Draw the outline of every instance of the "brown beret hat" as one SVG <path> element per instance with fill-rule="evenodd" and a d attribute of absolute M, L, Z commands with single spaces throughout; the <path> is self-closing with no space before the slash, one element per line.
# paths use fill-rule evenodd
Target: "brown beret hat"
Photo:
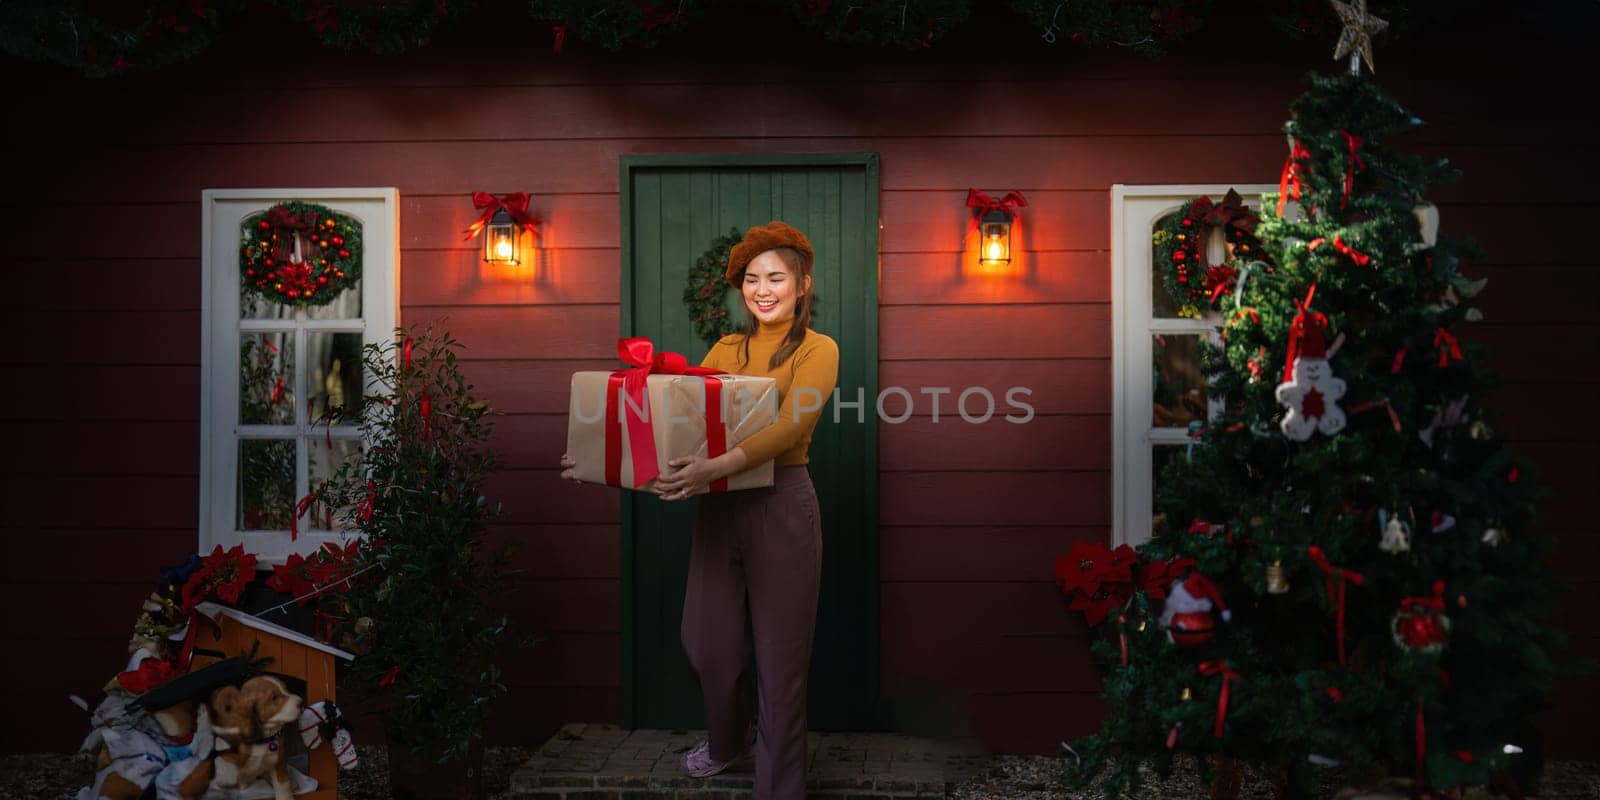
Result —
<path fill-rule="evenodd" d="M 795 248 L 804 256 L 807 272 L 811 268 L 813 257 L 812 246 L 804 233 L 780 220 L 775 220 L 766 224 L 748 228 L 742 240 L 732 247 L 725 274 L 730 284 L 737 288 L 742 285 L 746 268 L 755 257 L 766 251 L 786 246 Z"/>

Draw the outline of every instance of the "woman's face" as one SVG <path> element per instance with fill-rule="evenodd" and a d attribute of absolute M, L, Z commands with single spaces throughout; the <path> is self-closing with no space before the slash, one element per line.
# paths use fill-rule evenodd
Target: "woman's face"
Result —
<path fill-rule="evenodd" d="M 794 316 L 796 300 L 806 288 L 801 286 L 788 266 L 775 250 L 768 250 L 756 256 L 747 266 L 742 292 L 745 305 L 759 321 L 769 323 L 790 319 Z"/>

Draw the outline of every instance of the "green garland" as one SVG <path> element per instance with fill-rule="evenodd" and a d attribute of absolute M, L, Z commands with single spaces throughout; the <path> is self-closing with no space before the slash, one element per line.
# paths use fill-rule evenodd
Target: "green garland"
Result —
<path fill-rule="evenodd" d="M 209 46 L 221 29 L 225 18 L 241 9 L 241 0 L 218 2 L 211 0 L 154 0 L 141 10 L 127 11 L 113 18 L 108 4 L 76 0 L 10 0 L 0 18 L 0 50 L 23 60 L 63 65 L 88 77 L 103 77 L 153 68 L 189 59 Z"/>
<path fill-rule="evenodd" d="M 1199 29 L 1212 9 L 1209 0 L 1130 0 L 1126 2 L 1063 2 L 1059 0 L 1009 0 L 1012 11 L 1043 31 L 1042 37 L 1052 45 L 1060 39 L 1091 44 L 1125 46 L 1145 56 L 1161 55 L 1167 45 Z"/>
<path fill-rule="evenodd" d="M 889 3 L 833 2 L 829 0 L 802 0 L 795 3 L 789 3 L 791 12 L 807 29 L 819 32 L 828 40 L 839 44 L 865 46 L 895 46 L 914 49 L 926 47 L 966 21 L 971 13 L 972 0 L 933 0 L 916 3 Z"/>
<path fill-rule="evenodd" d="M 534 18 L 552 23 L 557 29 L 558 40 L 568 34 L 615 52 L 627 46 L 651 47 L 656 45 L 663 34 L 679 31 L 689 22 L 702 16 L 713 3 L 681 0 L 530 0 L 530 12 Z"/>
<path fill-rule="evenodd" d="M 363 50 L 383 54 L 399 53 L 426 45 L 439 27 L 457 19 L 473 7 L 471 0 L 392 0 L 386 2 L 363 2 L 357 0 L 274 0 L 296 19 L 309 24 L 322 43 L 346 50 Z"/>
<path fill-rule="evenodd" d="M 1152 235 L 1156 268 L 1161 275 L 1163 286 L 1183 317 L 1200 318 L 1203 310 L 1218 310 L 1224 298 L 1231 297 L 1240 272 L 1239 263 L 1259 261 L 1267 265 L 1266 271 L 1272 271 L 1271 262 L 1254 232 L 1258 219 L 1242 203 L 1237 193 L 1230 189 L 1225 201 L 1214 204 L 1205 196 L 1187 202 Z M 1221 225 L 1230 248 L 1223 264 L 1206 264 L 1205 245 L 1210 228 Z"/>
<path fill-rule="evenodd" d="M 241 230 L 240 278 L 243 289 L 261 295 L 274 302 L 302 307 L 310 305 L 321 306 L 332 302 L 344 289 L 356 286 L 361 276 L 362 254 L 362 230 L 360 221 L 325 206 L 290 200 L 244 220 Z M 295 237 L 303 234 L 301 257 L 298 262 L 292 261 Z"/>
<path fill-rule="evenodd" d="M 726 293 L 732 288 L 725 275 L 731 248 L 743 239 L 740 231 L 736 228 L 713 240 L 711 245 L 696 261 L 688 273 L 687 284 L 683 293 L 683 301 L 697 336 L 710 347 L 725 335 L 736 332 L 741 328 L 731 318 L 724 305 Z"/>

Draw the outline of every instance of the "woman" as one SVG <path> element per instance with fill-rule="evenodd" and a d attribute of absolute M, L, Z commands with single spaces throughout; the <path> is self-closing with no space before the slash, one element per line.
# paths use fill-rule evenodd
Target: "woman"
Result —
<path fill-rule="evenodd" d="M 773 460 L 774 486 L 702 495 L 697 513 L 681 628 L 682 642 L 702 688 L 709 734 L 682 758 L 682 770 L 693 778 L 719 774 L 753 749 L 756 800 L 804 800 L 807 763 L 806 691 L 820 583 L 822 544 L 820 513 L 807 465 L 810 437 L 835 388 L 839 360 L 837 343 L 811 328 L 813 250 L 806 236 L 784 222 L 751 227 L 730 253 L 726 277 L 740 291 L 750 316 L 744 332 L 727 335 L 712 347 L 701 364 L 735 374 L 775 378 L 780 400 L 773 423 L 715 459 L 697 455 L 669 460 L 667 472 L 655 482 L 655 491 L 665 501 L 686 500 L 721 478 Z M 747 593 L 757 667 L 758 713 L 752 722 L 739 687 L 744 665 L 753 644 L 744 637 Z"/>

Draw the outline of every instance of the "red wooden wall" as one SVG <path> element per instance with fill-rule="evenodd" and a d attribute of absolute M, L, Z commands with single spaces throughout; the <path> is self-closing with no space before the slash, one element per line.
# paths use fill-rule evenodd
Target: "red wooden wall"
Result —
<path fill-rule="evenodd" d="M 882 693 L 937 698 L 997 750 L 1042 753 L 1097 726 L 1099 686 L 1077 617 L 1065 611 L 1051 579 L 1054 558 L 1079 538 L 1107 538 L 1110 515 L 1110 184 L 1271 183 L 1285 154 L 1281 126 L 1305 70 L 1332 70 L 1328 41 L 1296 46 L 1251 19 L 1219 20 L 1201 39 L 1162 61 L 1044 44 L 1015 23 L 982 15 L 933 52 L 856 54 L 820 45 L 775 19 L 771 45 L 740 51 L 741 23 L 709 24 L 660 50 L 611 56 L 577 45 L 551 56 L 546 32 L 531 23 L 458 31 L 403 59 L 341 54 L 309 44 L 305 34 L 264 17 L 190 63 L 127 79 L 86 82 L 13 61 L 0 65 L 8 90 L 7 260 L 0 418 L 19 445 L 5 461 L 3 532 L 14 567 L 0 576 L 1 630 L 30 657 L 5 664 L 32 724 L 0 733 L 0 750 L 74 747 L 85 723 L 63 696 L 91 692 L 116 670 L 139 602 L 158 570 L 196 547 L 200 325 L 199 192 L 212 187 L 398 186 L 402 200 L 402 322 L 448 316 L 480 391 L 502 412 L 495 440 L 507 466 L 491 488 L 509 510 L 496 535 L 521 538 L 523 577 L 510 604 L 522 625 L 552 638 L 515 658 L 495 731 L 499 741 L 538 741 L 566 721 L 619 721 L 619 522 L 614 490 L 560 483 L 568 373 L 611 366 L 619 321 L 618 156 L 629 153 L 877 151 L 882 156 L 881 385 L 1030 386 L 1038 416 L 1028 427 L 933 425 L 924 406 L 913 423 L 881 426 Z M 1475 236 L 1488 249 L 1485 320 L 1470 335 L 1492 344 L 1507 385 L 1493 397 L 1520 452 L 1539 462 L 1558 494 L 1545 508 L 1562 576 L 1573 585 L 1562 620 L 1580 653 L 1599 654 L 1600 486 L 1581 394 L 1594 381 L 1577 360 L 1598 345 L 1600 271 L 1587 239 L 1594 166 L 1582 159 L 1593 129 L 1572 129 L 1565 108 L 1586 88 L 1557 48 L 1466 38 L 1378 50 L 1385 86 L 1432 126 L 1409 145 L 1460 164 L 1466 182 L 1436 192 L 1447 234 Z M 539 267 L 516 276 L 484 269 L 462 235 L 473 190 L 530 191 L 546 226 Z M 1024 191 L 1026 271 L 1003 279 L 981 279 L 961 267 L 965 190 Z M 1594 758 L 1600 745 L 1573 734 L 1600 692 L 1595 679 L 1563 685 L 1551 750 Z M 1228 80 L 1197 76 L 1226 60 Z"/>

